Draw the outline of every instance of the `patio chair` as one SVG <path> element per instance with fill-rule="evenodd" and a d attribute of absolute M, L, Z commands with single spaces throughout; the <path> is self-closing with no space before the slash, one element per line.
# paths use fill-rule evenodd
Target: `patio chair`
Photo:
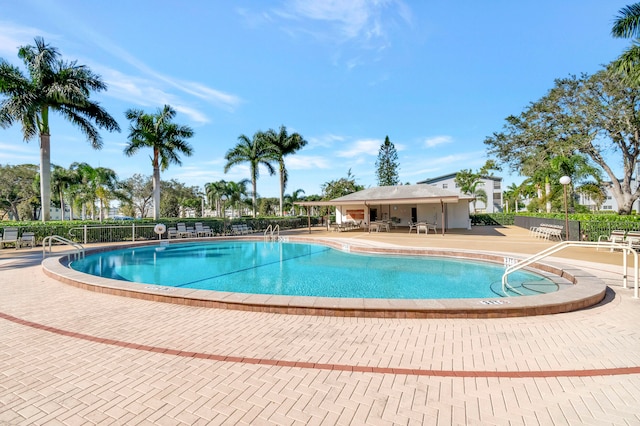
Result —
<path fill-rule="evenodd" d="M 167 229 L 168 239 L 177 238 L 178 236 L 178 232 L 176 228 L 174 227 L 170 227 Z"/>
<path fill-rule="evenodd" d="M 4 229 L 4 232 L 0 241 L 0 248 L 4 248 L 5 244 L 14 244 L 17 250 L 18 246 L 18 227 L 9 227 Z"/>
<path fill-rule="evenodd" d="M 197 237 L 208 237 L 213 236 L 213 234 L 210 228 L 208 227 L 205 228 L 201 222 L 196 222 L 195 225 L 195 232 Z"/>
<path fill-rule="evenodd" d="M 185 223 L 178 223 L 177 226 L 177 233 L 179 238 L 186 238 L 191 237 L 193 236 L 193 232 L 187 228 Z"/>
<path fill-rule="evenodd" d="M 414 222 L 410 220 L 408 223 L 409 227 L 409 233 L 411 233 L 411 231 L 416 230 L 417 232 L 417 223 Z"/>
<path fill-rule="evenodd" d="M 22 236 L 19 238 L 17 243 L 16 244 L 16 248 L 19 248 L 28 246 L 33 249 L 35 241 L 35 236 L 34 232 L 23 232 Z"/>

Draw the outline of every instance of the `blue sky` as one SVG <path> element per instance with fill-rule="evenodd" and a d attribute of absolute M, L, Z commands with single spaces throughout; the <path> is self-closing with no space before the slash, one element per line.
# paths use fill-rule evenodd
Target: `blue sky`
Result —
<path fill-rule="evenodd" d="M 153 112 L 166 103 L 178 110 L 175 122 L 193 127 L 193 157 L 182 157 L 183 166 L 172 165 L 161 177 L 199 186 L 222 179 L 236 181 L 250 177 L 247 166 L 237 166 L 224 174 L 224 154 L 237 143 L 238 136 L 285 125 L 289 132 L 298 132 L 310 143 L 302 150 L 286 159 L 289 176 L 288 193 L 301 188 L 308 195 L 321 193 L 321 183 L 345 177 L 349 168 L 359 184 L 376 186 L 375 165 L 379 147 L 387 134 L 398 150 L 401 181 L 411 183 L 465 169 L 478 169 L 487 160 L 484 139 L 502 128 L 506 116 L 519 113 L 531 102 L 541 98 L 553 85 L 554 79 L 584 72 L 593 73 L 616 58 L 630 42 L 610 37 L 611 24 L 618 11 L 632 1 L 604 0 L 464 0 L 459 2 L 379 0 L 172 1 L 0 0 L 0 57 L 18 66 L 17 46 L 32 44 L 36 35 L 59 49 L 63 58 L 85 64 L 101 76 L 110 89 L 94 96 L 121 125 L 122 133 L 102 132 L 104 148 L 95 152 L 77 129 L 54 116 L 51 126 L 52 163 L 67 167 L 76 160 L 114 169 L 122 180 L 136 173 L 151 175 L 150 149 L 126 158 L 122 153 L 127 142 L 128 124 L 123 112 L 130 107 Z M 0 164 L 38 163 L 38 141 L 23 142 L 19 126 L 0 130 Z M 262 170 L 258 185 L 259 196 L 277 197 L 279 181 Z M 523 179 L 502 172 L 506 185 Z"/>

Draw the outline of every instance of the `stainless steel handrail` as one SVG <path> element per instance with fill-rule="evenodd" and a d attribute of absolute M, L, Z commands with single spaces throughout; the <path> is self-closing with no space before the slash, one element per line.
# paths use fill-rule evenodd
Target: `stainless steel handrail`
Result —
<path fill-rule="evenodd" d="M 279 225 L 277 224 L 274 226 L 270 225 L 268 225 L 264 232 L 264 236 L 265 240 L 269 240 L 274 241 L 279 239 Z"/>
<path fill-rule="evenodd" d="M 639 288 L 639 283 L 638 254 L 630 244 L 626 244 L 606 242 L 590 242 L 568 241 L 563 241 L 534 255 L 506 268 L 502 278 L 502 291 L 507 297 L 509 295 L 506 290 L 508 286 L 512 291 L 516 291 L 508 284 L 508 275 L 516 271 L 524 268 L 540 260 L 566 248 L 573 247 L 603 247 L 622 250 L 624 252 L 623 261 L 623 288 L 627 288 L 627 254 L 631 253 L 634 257 L 634 298 L 638 298 Z"/>
<path fill-rule="evenodd" d="M 43 239 L 43 258 L 45 258 L 47 254 L 47 244 L 49 249 L 48 253 L 52 253 L 52 242 L 55 241 L 74 247 L 77 250 L 73 253 L 77 259 L 84 258 L 85 252 L 85 248 L 80 244 L 60 236 L 56 235 L 51 235 L 53 236 L 48 236 Z"/>

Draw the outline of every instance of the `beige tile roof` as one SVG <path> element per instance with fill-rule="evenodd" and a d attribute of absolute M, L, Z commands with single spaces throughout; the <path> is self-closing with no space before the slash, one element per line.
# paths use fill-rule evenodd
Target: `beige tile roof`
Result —
<path fill-rule="evenodd" d="M 364 190 L 331 200 L 333 204 L 349 203 L 360 204 L 360 203 L 367 204 L 374 202 L 392 202 L 397 204 L 408 203 L 418 203 L 440 202 L 441 200 L 448 203 L 471 199 L 470 197 L 430 185 L 417 184 L 413 185 L 383 186 L 378 187 L 368 188 Z"/>

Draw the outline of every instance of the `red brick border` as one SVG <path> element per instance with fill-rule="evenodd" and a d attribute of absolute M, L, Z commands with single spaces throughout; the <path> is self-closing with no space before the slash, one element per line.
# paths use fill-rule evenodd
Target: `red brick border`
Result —
<path fill-rule="evenodd" d="M 22 319 L 0 312 L 0 318 L 21 325 L 64 336 L 107 345 L 188 358 L 197 358 L 223 362 L 230 362 L 271 366 L 313 369 L 385 374 L 471 378 L 540 378 L 563 377 L 584 377 L 617 375 L 640 374 L 640 366 L 576 370 L 509 371 L 479 371 L 457 370 L 439 370 L 379 367 L 337 364 L 326 364 L 259 358 L 247 358 L 239 356 L 230 356 L 193 352 L 187 352 L 174 349 L 164 348 L 98 337 L 86 334 L 69 331 Z"/>

